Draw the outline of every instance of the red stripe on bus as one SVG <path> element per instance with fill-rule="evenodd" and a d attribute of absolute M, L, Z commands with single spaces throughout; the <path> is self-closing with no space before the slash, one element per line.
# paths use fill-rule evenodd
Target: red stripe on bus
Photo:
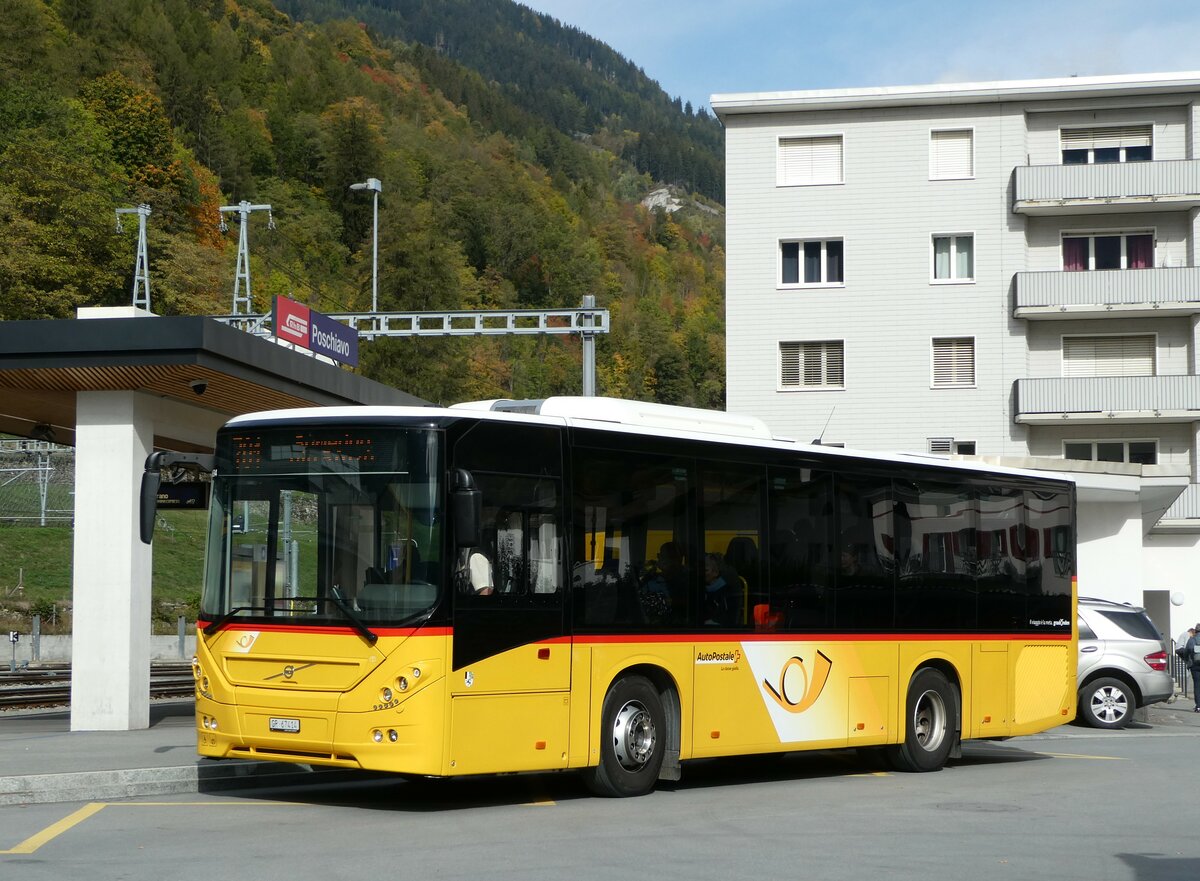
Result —
<path fill-rule="evenodd" d="M 719 633 L 706 632 L 694 633 L 586 634 L 553 637 L 529 643 L 541 645 L 568 645 L 573 642 L 582 644 L 719 643 L 757 641 L 916 642 L 945 641 L 1070 641 L 1071 633 L 905 633 L 891 634 L 869 633 L 781 632 L 744 631 Z M 240 622 L 227 624 L 222 630 L 293 633 L 356 634 L 352 628 L 340 626 L 258 624 Z M 420 634 L 424 636 L 453 636 L 452 627 L 439 626 L 426 628 L 374 628 L 374 632 L 381 636 L 396 637 Z M 202 631 L 208 622 L 197 621 L 197 628 Z"/>
<path fill-rule="evenodd" d="M 223 626 L 221 630 L 293 633 L 350 634 L 358 633 L 352 627 L 339 625 L 297 625 L 267 624 L 248 622 L 230 622 Z M 380 637 L 412 636 L 419 633 L 424 636 L 446 636 L 452 633 L 451 627 L 426 627 L 386 628 L 378 627 L 371 630 Z M 197 623 L 197 631 L 201 631 L 210 623 L 199 619 Z"/>

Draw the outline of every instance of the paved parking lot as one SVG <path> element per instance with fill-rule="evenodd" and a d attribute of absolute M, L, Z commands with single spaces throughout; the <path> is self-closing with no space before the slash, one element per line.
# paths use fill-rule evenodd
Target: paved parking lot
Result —
<path fill-rule="evenodd" d="M 369 779 L 210 794 L 0 808 L 0 871 L 7 878 L 41 881 L 72 876 L 137 880 L 251 878 L 257 881 L 365 877 L 463 879 L 749 878 L 846 879 L 1106 879 L 1162 881 L 1200 877 L 1200 845 L 1194 811 L 1173 808 L 1194 789 L 1200 730 L 1179 706 L 1146 725 L 1115 733 L 1065 726 L 1045 735 L 1004 742 L 965 744 L 963 758 L 941 773 L 910 775 L 873 770 L 851 753 L 812 753 L 784 757 L 688 764 L 682 780 L 641 799 L 607 800 L 590 797 L 572 775 L 538 775 L 432 782 Z"/>

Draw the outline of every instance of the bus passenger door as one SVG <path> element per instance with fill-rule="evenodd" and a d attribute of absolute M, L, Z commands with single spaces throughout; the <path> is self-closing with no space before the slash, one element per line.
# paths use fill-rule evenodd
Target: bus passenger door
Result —
<path fill-rule="evenodd" d="M 459 548 L 453 579 L 453 643 L 450 679 L 451 709 L 450 773 L 458 774 L 559 768 L 566 767 L 570 688 L 570 640 L 564 625 L 564 584 L 561 481 L 556 474 L 528 475 L 485 471 L 478 461 L 471 474 L 482 495 L 482 528 L 478 547 Z M 522 448 L 520 442 L 507 442 L 509 450 Z"/>

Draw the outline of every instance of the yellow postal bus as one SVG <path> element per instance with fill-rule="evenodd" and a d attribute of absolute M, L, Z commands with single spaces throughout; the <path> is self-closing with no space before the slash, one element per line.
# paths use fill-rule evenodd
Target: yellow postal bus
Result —
<path fill-rule="evenodd" d="M 149 540 L 160 469 L 180 463 L 212 470 L 211 518 L 194 670 L 199 751 L 203 756 L 253 758 L 437 776 L 578 769 L 598 794 L 642 795 L 693 758 L 830 748 L 872 748 L 903 771 L 936 771 L 970 738 L 999 738 L 1041 731 L 1074 718 L 1076 668 L 1074 487 L 1034 473 L 922 457 L 876 455 L 773 439 L 760 421 L 719 413 L 595 398 L 483 402 L 450 408 L 331 408 L 261 413 L 236 418 L 219 431 L 214 457 L 155 453 L 143 485 L 143 537 Z"/>

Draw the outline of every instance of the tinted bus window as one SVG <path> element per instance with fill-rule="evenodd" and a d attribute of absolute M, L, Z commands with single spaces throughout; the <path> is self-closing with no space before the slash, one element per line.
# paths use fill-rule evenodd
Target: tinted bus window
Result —
<path fill-rule="evenodd" d="M 750 621 L 752 597 L 760 595 L 761 497 L 762 469 L 749 469 L 732 466 L 705 466 L 702 471 L 701 485 L 700 526 L 703 535 L 704 569 L 699 600 L 701 623 L 705 626 L 743 627 Z"/>
<path fill-rule="evenodd" d="M 576 450 L 573 468 L 574 495 L 572 580 L 576 626 L 617 626 L 634 629 L 658 629 L 685 626 L 693 622 L 695 585 L 698 581 L 699 552 L 689 541 L 688 518 L 689 469 L 685 460 L 651 455 L 626 456 L 608 452 Z"/>
<path fill-rule="evenodd" d="M 978 493 L 980 514 L 980 559 L 978 613 L 980 628 L 986 631 L 1009 631 L 1025 629 L 1024 621 L 1029 567 L 1028 555 L 1038 547 L 1037 539 L 1030 537 L 1026 524 L 1025 496 L 1020 489 L 986 486 L 980 488 Z"/>
<path fill-rule="evenodd" d="M 769 473 L 768 585 L 755 596 L 751 611 L 755 626 L 760 629 L 819 630 L 830 626 L 835 561 L 834 548 L 834 510 L 833 479 L 829 473 L 806 468 L 772 468 Z"/>
<path fill-rule="evenodd" d="M 896 624 L 900 630 L 932 631 L 974 627 L 976 615 L 976 580 L 979 568 L 978 502 L 970 488 L 926 481 L 896 481 L 894 487 L 895 506 Z"/>
<path fill-rule="evenodd" d="M 894 627 L 895 542 L 890 480 L 883 478 L 839 477 L 835 482 L 837 521 L 837 570 L 834 608 L 835 624 L 839 630 L 886 630 Z"/>
<path fill-rule="evenodd" d="M 1029 533 L 1038 535 L 1040 551 L 1036 566 L 1029 571 L 1027 616 L 1022 628 L 1039 632 L 1070 630 L 1069 615 L 1072 577 L 1075 571 L 1072 499 L 1067 493 L 1048 491 L 1026 491 L 1025 496 Z"/>

